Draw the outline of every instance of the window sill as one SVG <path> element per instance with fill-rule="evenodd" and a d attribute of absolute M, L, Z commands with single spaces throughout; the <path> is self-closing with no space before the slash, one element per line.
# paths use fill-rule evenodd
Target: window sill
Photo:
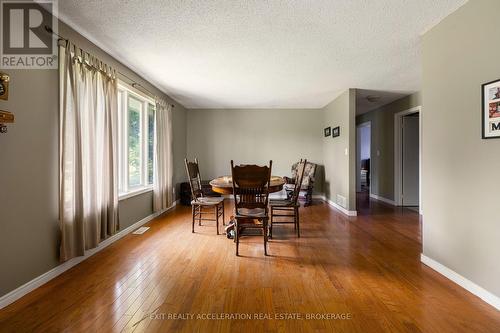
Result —
<path fill-rule="evenodd" d="M 151 186 L 147 187 L 146 187 L 133 190 L 126 193 L 119 194 L 119 198 L 118 199 L 119 201 L 123 200 L 139 195 L 149 192 L 153 191 L 153 187 Z"/>

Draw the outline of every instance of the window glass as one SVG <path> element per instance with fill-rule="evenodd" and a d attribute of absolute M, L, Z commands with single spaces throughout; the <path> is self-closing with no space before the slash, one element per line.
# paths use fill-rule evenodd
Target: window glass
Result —
<path fill-rule="evenodd" d="M 118 162 L 118 172 L 119 184 L 118 186 L 120 197 L 129 193 L 151 188 L 154 182 L 154 151 L 155 129 L 155 103 L 150 97 L 133 88 L 119 82 L 118 101 L 118 152 L 117 156 Z"/>
<path fill-rule="evenodd" d="M 128 104 L 128 183 L 129 187 L 136 187 L 141 185 L 141 157 L 142 153 L 141 144 L 141 113 L 142 105 L 141 101 L 129 95 Z"/>

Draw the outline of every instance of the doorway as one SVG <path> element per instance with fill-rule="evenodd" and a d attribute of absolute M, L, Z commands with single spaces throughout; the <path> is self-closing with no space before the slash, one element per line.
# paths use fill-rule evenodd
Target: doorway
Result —
<path fill-rule="evenodd" d="M 363 192 L 370 193 L 371 166 L 371 122 L 365 122 L 357 126 L 357 155 L 356 162 L 357 160 L 356 175 L 356 182 L 357 192 Z"/>
<path fill-rule="evenodd" d="M 395 200 L 397 205 L 404 206 L 417 211 L 421 213 L 421 178 L 420 174 L 421 166 L 421 107 L 418 107 L 395 114 Z"/>

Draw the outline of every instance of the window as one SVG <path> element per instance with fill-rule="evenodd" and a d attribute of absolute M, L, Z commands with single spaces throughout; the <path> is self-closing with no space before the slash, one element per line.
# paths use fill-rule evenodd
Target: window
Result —
<path fill-rule="evenodd" d="M 118 133 L 119 137 L 118 141 L 119 177 L 119 191 L 120 197 L 151 189 L 153 184 L 154 132 L 155 103 L 151 98 L 135 89 L 124 84 L 120 83 L 118 87 Z"/>

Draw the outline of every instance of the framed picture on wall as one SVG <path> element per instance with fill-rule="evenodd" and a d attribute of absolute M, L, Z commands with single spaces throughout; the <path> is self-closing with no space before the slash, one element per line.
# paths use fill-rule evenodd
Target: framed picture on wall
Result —
<path fill-rule="evenodd" d="M 340 127 L 338 126 L 334 128 L 333 127 L 332 133 L 332 137 L 336 137 L 340 136 Z"/>
<path fill-rule="evenodd" d="M 4 73 L 0 73 L 0 99 L 3 100 L 8 100 L 9 92 L 9 85 L 10 77 L 8 74 Z"/>
<path fill-rule="evenodd" d="M 327 137 L 331 135 L 331 127 L 328 127 L 324 128 L 324 136 Z"/>
<path fill-rule="evenodd" d="M 482 108 L 481 112 L 482 116 L 482 138 L 485 139 L 496 138 L 500 138 L 500 79 L 490 82 L 486 83 L 482 85 Z"/>

